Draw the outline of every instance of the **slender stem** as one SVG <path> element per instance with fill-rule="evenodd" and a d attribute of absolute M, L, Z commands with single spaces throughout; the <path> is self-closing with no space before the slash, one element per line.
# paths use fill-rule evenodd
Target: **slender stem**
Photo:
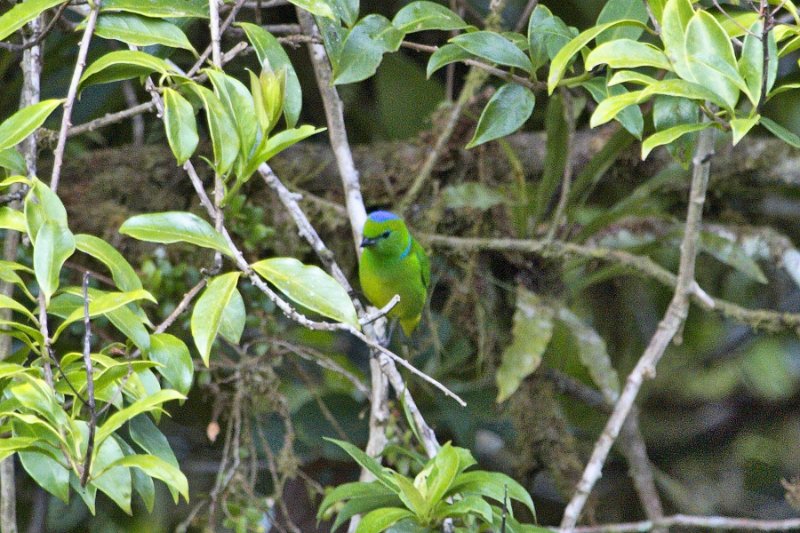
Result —
<path fill-rule="evenodd" d="M 78 86 L 85 66 L 88 50 L 99 12 L 101 0 L 94 0 L 89 14 L 81 41 L 75 66 L 65 102 L 63 108 L 63 115 L 54 157 L 53 167 L 50 184 L 50 188 L 55 192 L 58 186 L 68 132 L 71 122 L 72 109 L 77 95 Z"/>
<path fill-rule="evenodd" d="M 701 528 L 705 530 L 733 530 L 766 532 L 773 531 L 797 531 L 800 527 L 800 518 L 793 518 L 782 520 L 764 520 L 732 517 L 714 516 L 694 516 L 677 514 L 657 520 L 648 520 L 639 522 L 608 524 L 573 528 L 574 533 L 645 533 L 658 528 L 669 528 L 674 526 L 684 528 Z M 564 529 L 549 528 L 554 532 L 561 533 L 567 533 Z"/>
<path fill-rule="evenodd" d="M 655 368 L 670 342 L 679 331 L 687 315 L 691 295 L 696 284 L 694 274 L 703 206 L 705 201 L 711 157 L 713 153 L 714 134 L 712 128 L 701 132 L 693 162 L 694 169 L 691 183 L 686 221 L 682 243 L 679 270 L 673 298 L 664 316 L 645 351 L 628 377 L 624 388 L 602 433 L 596 442 L 593 452 L 575 492 L 564 513 L 561 526 L 564 531 L 573 531 L 591 491 L 600 476 L 609 452 L 633 406 L 644 379 L 655 377 Z"/>
<path fill-rule="evenodd" d="M 92 458 L 94 449 L 96 425 L 97 421 L 95 405 L 95 398 L 93 372 L 93 365 L 91 355 L 91 324 L 89 310 L 89 301 L 88 288 L 90 275 L 87 271 L 83 277 L 84 325 L 85 330 L 83 346 L 83 356 L 87 380 L 86 385 L 86 397 L 85 404 L 88 409 L 88 437 L 86 453 L 82 472 L 80 480 L 81 486 L 85 487 L 88 481 L 91 468 Z"/>
<path fill-rule="evenodd" d="M 211 38 L 212 62 L 213 65 L 218 68 L 221 66 L 220 29 L 219 8 L 218 0 L 209 0 L 209 22 Z"/>

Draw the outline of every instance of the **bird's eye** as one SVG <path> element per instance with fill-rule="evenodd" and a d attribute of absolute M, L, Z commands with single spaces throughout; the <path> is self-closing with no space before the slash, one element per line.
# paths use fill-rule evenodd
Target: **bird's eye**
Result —
<path fill-rule="evenodd" d="M 391 231 L 387 230 L 381 234 L 381 238 L 388 238 L 390 235 Z"/>

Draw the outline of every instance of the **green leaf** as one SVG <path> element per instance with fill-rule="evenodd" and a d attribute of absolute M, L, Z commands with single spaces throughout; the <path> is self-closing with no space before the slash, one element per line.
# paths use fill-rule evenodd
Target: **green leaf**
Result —
<path fill-rule="evenodd" d="M 137 290 L 142 288 L 142 284 L 134 269 L 120 253 L 104 240 L 92 235 L 84 234 L 77 234 L 75 237 L 76 246 L 78 250 L 96 259 L 102 263 L 108 268 L 115 283 L 118 288 L 125 292 Z"/>
<path fill-rule="evenodd" d="M 398 488 L 390 474 L 392 471 L 384 468 L 373 458 L 369 456 L 357 447 L 348 442 L 330 438 L 324 437 L 325 440 L 338 446 L 354 459 L 361 467 L 367 470 L 385 487 L 393 492 L 397 492 Z"/>
<path fill-rule="evenodd" d="M 564 46 L 552 60 L 548 77 L 548 94 L 552 94 L 556 87 L 563 77 L 573 57 L 590 42 L 604 32 L 619 26 L 626 26 L 647 27 L 639 21 L 631 19 L 622 19 L 593 27 L 581 33 Z"/>
<path fill-rule="evenodd" d="M 570 111 L 565 110 L 562 98 L 558 95 L 553 95 L 548 102 L 545 119 L 545 128 L 547 137 L 544 169 L 539 183 L 536 188 L 530 211 L 534 222 L 538 222 L 545 213 L 555 192 L 563 179 L 563 173 L 567 163 L 569 135 L 569 129 L 567 125 L 565 113 Z"/>
<path fill-rule="evenodd" d="M 501 364 L 496 373 L 496 379 L 498 390 L 497 403 L 503 402 L 514 393 L 525 378 L 536 370 L 541 362 L 542 356 L 552 336 L 553 330 L 553 310 L 542 302 L 537 295 L 518 286 L 517 293 L 517 301 L 513 321 L 512 335 L 513 339 L 511 344 L 507 346 L 502 355 Z"/>
<path fill-rule="evenodd" d="M 445 187 L 442 191 L 441 197 L 444 206 L 449 209 L 460 209 L 467 208 L 485 211 L 502 204 L 506 203 L 506 198 L 495 188 L 490 187 L 479 182 L 469 182 Z"/>
<path fill-rule="evenodd" d="M 36 451 L 27 451 L 18 453 L 21 464 L 30 477 L 45 490 L 58 498 L 66 504 L 69 500 L 69 471 L 57 461 L 48 455 L 44 453 Z"/>
<path fill-rule="evenodd" d="M 326 494 L 317 511 L 317 518 L 321 519 L 327 510 L 337 502 L 357 498 L 365 498 L 371 496 L 394 496 L 394 493 L 376 481 L 370 482 L 354 482 L 344 483 L 335 487 Z M 335 530 L 334 526 L 331 530 Z"/>
<path fill-rule="evenodd" d="M 740 118 L 732 119 L 730 123 L 732 134 L 732 144 L 735 146 L 753 127 L 759 123 L 761 116 L 757 114 L 747 118 Z"/>
<path fill-rule="evenodd" d="M 0 293 L 0 308 L 5 309 L 10 309 L 18 312 L 24 315 L 29 318 L 32 322 L 37 323 L 37 319 L 32 312 L 12 298 L 4 294 Z"/>
<path fill-rule="evenodd" d="M 147 291 L 143 289 L 126 292 L 115 292 L 107 293 L 94 297 L 90 297 L 88 309 L 90 317 L 94 317 L 108 314 L 133 302 L 141 300 L 148 300 L 156 304 L 157 302 L 154 297 Z M 62 331 L 72 323 L 78 321 L 83 320 L 85 312 L 84 306 L 82 305 L 72 311 L 66 318 L 53 335 L 54 340 L 58 338 Z"/>
<path fill-rule="evenodd" d="M 137 468 L 143 471 L 147 475 L 160 480 L 176 489 L 184 498 L 188 502 L 189 496 L 188 481 L 185 475 L 176 467 L 154 455 L 127 455 L 115 460 L 104 468 L 111 469 L 119 467 L 133 468 Z"/>
<path fill-rule="evenodd" d="M 614 119 L 618 121 L 630 134 L 640 139 L 642 134 L 644 123 L 642 112 L 638 105 L 632 105 L 624 106 L 626 100 L 623 99 L 620 103 L 624 105 L 621 110 L 612 109 L 611 112 L 616 112 Z M 612 85 L 611 82 L 601 77 L 595 77 L 582 84 L 590 93 L 595 101 L 599 103 L 610 97 L 614 97 L 628 94 L 628 90 L 624 87 L 620 86 Z"/>
<path fill-rule="evenodd" d="M 762 116 L 760 122 L 763 126 L 777 137 L 795 148 L 800 148 L 800 136 L 791 131 L 769 118 Z"/>
<path fill-rule="evenodd" d="M 137 346 L 140 350 L 145 351 L 149 349 L 150 343 L 149 333 L 143 324 L 143 320 L 135 313 L 127 307 L 121 307 L 107 313 L 107 317 L 111 323 Z"/>
<path fill-rule="evenodd" d="M 413 483 L 405 476 L 394 471 L 390 471 L 393 480 L 398 487 L 397 495 L 406 507 L 412 511 L 417 517 L 423 517 L 427 515 L 429 511 L 429 501 L 423 496 L 422 491 L 418 488 L 417 483 Z"/>
<path fill-rule="evenodd" d="M 172 335 L 164 333 L 150 335 L 150 347 L 147 351 L 147 357 L 152 361 L 159 362 L 162 366 L 155 368 L 170 384 L 174 388 L 182 394 L 188 394 L 192 384 L 194 371 L 192 359 L 188 348 L 183 341 Z"/>
<path fill-rule="evenodd" d="M 140 0 L 103 0 L 101 7 L 101 12 L 118 11 L 128 12 L 155 18 L 208 18 L 208 2 L 201 0 L 147 0 L 145 3 Z"/>
<path fill-rule="evenodd" d="M 435 516 L 440 519 L 451 517 L 459 517 L 467 515 L 477 515 L 488 524 L 492 524 L 492 507 L 481 496 L 470 495 L 452 503 L 445 502 L 441 502 L 435 511 Z"/>
<path fill-rule="evenodd" d="M 682 136 L 687 134 L 703 130 L 713 125 L 711 122 L 704 122 L 693 124 L 683 124 L 660 131 L 650 136 L 643 141 L 642 146 L 642 160 L 646 159 L 650 152 L 655 148 L 672 142 Z"/>
<path fill-rule="evenodd" d="M 509 40 L 495 32 L 487 31 L 478 31 L 459 35 L 450 39 L 450 43 L 455 44 L 472 54 L 490 62 L 521 69 L 530 74 L 533 69 L 530 59 L 516 46 Z"/>
<path fill-rule="evenodd" d="M 359 0 L 329 0 L 332 9 L 337 17 L 343 21 L 348 26 L 352 26 L 357 20 L 359 12 Z"/>
<path fill-rule="evenodd" d="M 185 242 L 218 251 L 229 256 L 233 256 L 225 240 L 208 222 L 194 214 L 186 212 L 163 212 L 159 213 L 136 215 L 125 221 L 119 229 L 119 233 L 141 240 L 149 242 L 167 243 Z"/>
<path fill-rule="evenodd" d="M 234 289 L 230 299 L 224 309 L 222 315 L 219 330 L 219 334 L 228 341 L 234 344 L 238 344 L 244 331 L 246 316 L 246 311 L 244 301 L 238 290 Z"/>
<path fill-rule="evenodd" d="M 578 348 L 578 357 L 594 382 L 607 400 L 615 402 L 620 391 L 620 384 L 618 375 L 613 366 L 604 340 L 592 327 L 586 324 L 576 315 L 566 307 L 561 306 L 558 310 L 558 318 L 569 330 Z"/>
<path fill-rule="evenodd" d="M 254 173 L 261 164 L 266 162 L 279 153 L 297 143 L 324 130 L 324 128 L 318 128 L 308 125 L 303 125 L 298 128 L 287 129 L 269 137 L 259 151 L 248 163 L 247 168 L 243 174 L 248 177 Z"/>
<path fill-rule="evenodd" d="M 255 143 L 258 126 L 253 98 L 245 85 L 234 78 L 222 72 L 212 69 L 205 69 L 213 85 L 216 93 L 228 114 L 233 120 L 240 142 L 240 156 L 241 160 L 247 160 Z"/>
<path fill-rule="evenodd" d="M 135 492 L 139 494 L 143 501 L 148 512 L 152 513 L 155 503 L 155 488 L 153 479 L 138 468 L 134 468 L 130 470 L 132 481 L 132 487 Z M 135 455 L 136 451 L 126 442 L 117 436 L 115 440 L 122 450 L 125 456 Z M 173 497 L 178 494 L 173 490 Z"/>
<path fill-rule="evenodd" d="M 195 50 L 182 30 L 177 26 L 165 20 L 144 17 L 133 14 L 123 14 L 103 13 L 97 20 L 94 34 L 107 39 L 114 39 L 135 46 L 163 45 L 168 47 L 188 50 L 196 54 Z"/>
<path fill-rule="evenodd" d="M 714 257 L 721 262 L 735 269 L 749 278 L 761 284 L 767 284 L 768 281 L 762 270 L 758 265 L 745 251 L 737 242 L 707 231 L 700 231 L 700 248 Z"/>
<path fill-rule="evenodd" d="M 437 49 L 429 58 L 426 73 L 428 79 L 436 71 L 449 64 L 457 62 L 462 62 L 468 59 L 474 59 L 474 56 L 461 47 L 454 44 L 445 44 Z"/>
<path fill-rule="evenodd" d="M 689 69 L 686 57 L 685 39 L 686 29 L 694 14 L 691 0 L 668 0 L 664 7 L 662 22 L 662 40 L 664 44 L 665 51 L 678 75 L 686 81 L 695 81 L 693 74 Z"/>
<path fill-rule="evenodd" d="M 647 0 L 647 4 L 648 4 L 653 15 L 658 22 L 661 23 L 666 2 L 666 0 Z"/>
<path fill-rule="evenodd" d="M 235 162 L 240 150 L 240 142 L 233 119 L 228 113 L 219 98 L 213 92 L 198 84 L 188 85 L 203 102 L 206 113 L 207 122 L 212 143 L 214 158 L 214 167 L 216 172 L 221 175 L 226 175 Z"/>
<path fill-rule="evenodd" d="M 499 472 L 471 471 L 459 475 L 454 483 L 450 488 L 447 495 L 463 494 L 464 495 L 475 494 L 488 497 L 502 504 L 507 490 L 508 498 L 524 504 L 535 517 L 536 513 L 531 496 L 521 485 L 512 478 Z"/>
<path fill-rule="evenodd" d="M 8 229 L 24 233 L 27 231 L 27 226 L 25 217 L 23 212 L 6 206 L 0 207 L 0 229 Z"/>
<path fill-rule="evenodd" d="M 409 510 L 398 508 L 381 508 L 370 512 L 363 516 L 354 533 L 380 533 L 386 531 L 389 527 L 406 518 L 413 518 L 414 516 Z"/>
<path fill-rule="evenodd" d="M 165 108 L 164 115 L 164 123 L 167 139 L 171 149 L 179 165 L 181 165 L 193 155 L 199 142 L 195 117 L 193 108 L 189 102 L 176 91 L 170 88 L 163 88 L 163 95 Z"/>
<path fill-rule="evenodd" d="M 657 79 L 635 71 L 630 71 L 622 70 L 614 73 L 607 83 L 608 86 L 612 86 L 627 83 L 632 83 L 646 86 L 657 82 Z"/>
<path fill-rule="evenodd" d="M 131 515 L 132 480 L 129 469 L 121 466 L 113 467 L 109 466 L 125 457 L 116 439 L 97 440 L 97 450 L 91 466 L 91 484 L 111 498 L 122 510 Z"/>
<path fill-rule="evenodd" d="M 763 46 L 761 40 L 763 24 L 759 18 L 750 28 L 745 36 L 740 59 L 738 65 L 739 72 L 744 79 L 753 98 L 752 103 L 757 106 L 762 97 L 763 69 Z M 766 89 L 767 95 L 774 84 L 777 71 L 778 61 L 778 54 L 774 31 L 770 31 L 768 38 L 768 52 L 769 56 L 768 67 L 768 81 Z"/>
<path fill-rule="evenodd" d="M 737 65 L 732 45 L 724 30 L 710 13 L 703 11 L 697 11 L 686 27 L 685 45 L 687 65 L 693 76 L 693 81 L 698 81 L 715 93 L 725 102 L 727 108 L 732 109 L 736 106 L 740 89 L 749 92 L 737 69 Z"/>
<path fill-rule="evenodd" d="M 700 119 L 700 111 L 697 103 L 682 97 L 660 95 L 654 98 L 653 113 L 653 120 L 656 131 L 662 131 L 683 124 L 697 124 Z M 671 156 L 686 169 L 687 169 L 693 157 L 697 136 L 694 132 L 673 140 L 666 147 Z"/>
<path fill-rule="evenodd" d="M 135 443 L 148 453 L 158 457 L 174 467 L 178 467 L 178 462 L 171 448 L 167 439 L 161 432 L 153 422 L 149 416 L 142 414 L 131 419 L 129 423 L 129 430 L 131 438 Z"/>
<path fill-rule="evenodd" d="M 341 508 L 338 512 L 337 517 L 332 526 L 330 531 L 337 531 L 339 527 L 352 517 L 358 514 L 362 515 L 376 509 L 391 507 L 401 508 L 403 503 L 397 495 L 392 492 L 386 492 L 382 493 L 376 490 L 373 494 L 350 498 Z M 387 490 L 376 482 L 372 485 L 374 489 L 379 489 Z"/>
<path fill-rule="evenodd" d="M 11 147 L 1 150 L 0 151 L 0 168 L 5 168 L 13 174 L 26 174 L 27 167 L 24 158 L 16 148 Z"/>
<path fill-rule="evenodd" d="M 240 275 L 237 271 L 217 276 L 210 280 L 206 288 L 196 303 L 191 318 L 191 330 L 193 339 L 204 364 L 208 366 L 212 345 L 220 329 L 224 310 L 233 297 Z"/>
<path fill-rule="evenodd" d="M 0 18 L 0 41 L 4 40 L 9 36 L 48 9 L 62 3 L 63 0 L 27 0 L 13 6 L 10 10 L 6 11 Z"/>
<path fill-rule="evenodd" d="M 39 440 L 37 437 L 5 437 L 0 440 L 0 460 L 3 460 L 12 455 L 21 451 L 25 451 L 35 447 Z"/>
<path fill-rule="evenodd" d="M 70 230 L 51 221 L 47 221 L 42 226 L 38 233 L 34 247 L 33 258 L 34 269 L 39 286 L 45 297 L 45 303 L 49 303 L 51 297 L 58 288 L 60 275 L 63 264 L 75 251 L 75 240 Z"/>
<path fill-rule="evenodd" d="M 324 316 L 360 329 L 357 316 L 352 302 L 345 289 L 329 275 L 317 266 L 305 265 L 296 259 L 288 257 L 277 257 L 260 261 L 251 265 L 252 269 L 265 279 L 274 285 L 289 298 L 298 304 Z"/>
<path fill-rule="evenodd" d="M 672 67 L 666 55 L 658 48 L 648 43 L 643 43 L 627 39 L 619 39 L 612 41 L 606 42 L 595 48 L 586 58 L 585 67 L 588 71 L 600 64 L 606 64 L 613 69 L 626 68 L 651 67 L 670 71 Z"/>
<path fill-rule="evenodd" d="M 425 494 L 425 498 L 429 507 L 436 505 L 445 495 L 452 484 L 459 470 L 459 455 L 455 449 L 447 442 L 432 460 L 431 463 L 433 468 L 430 473 L 427 480 L 427 490 Z"/>
<path fill-rule="evenodd" d="M 329 4 L 324 0 L 288 0 L 293 4 L 305 10 L 314 15 L 327 18 L 334 19 L 336 18 Z"/>
<path fill-rule="evenodd" d="M 10 117 L 0 124 L 0 150 L 5 150 L 13 147 L 25 139 L 38 128 L 39 128 L 50 115 L 63 101 L 59 99 L 49 99 L 25 107 L 16 112 Z"/>
<path fill-rule="evenodd" d="M 533 65 L 533 71 L 537 70 L 550 59 L 554 58 L 557 54 L 574 36 L 570 30 L 562 20 L 556 16 L 546 7 L 540 4 L 534 9 L 529 20 L 528 31 L 529 54 Z"/>
<path fill-rule="evenodd" d="M 515 83 L 507 83 L 498 89 L 486 105 L 480 117 L 473 137 L 467 145 L 468 149 L 498 138 L 511 134 L 522 126 L 532 113 L 535 105 L 535 97 L 532 91 Z"/>
<path fill-rule="evenodd" d="M 397 51 L 404 35 L 386 18 L 381 15 L 371 14 L 360 20 L 347 34 L 342 45 L 340 52 L 336 55 L 333 66 L 334 84 L 346 84 L 364 80 L 372 76 L 376 71 L 382 59 L 384 53 Z"/>
<path fill-rule="evenodd" d="M 445 6 L 429 1 L 414 1 L 400 9 L 392 20 L 392 24 L 405 34 L 428 30 L 456 30 L 469 27 L 459 16 Z"/>
<path fill-rule="evenodd" d="M 125 50 L 121 50 L 108 53 L 102 56 L 86 68 L 80 81 L 80 86 L 103 84 L 147 75 L 157 72 L 163 76 L 176 73 L 175 69 L 164 60 L 141 51 Z"/>
<path fill-rule="evenodd" d="M 284 114 L 288 128 L 293 128 L 299 118 L 302 107 L 302 92 L 298 77 L 285 51 L 275 37 L 258 25 L 243 22 L 237 24 L 244 30 L 262 65 L 266 63 L 275 71 L 286 69 L 286 81 L 284 103 Z"/>
<path fill-rule="evenodd" d="M 118 411 L 111 415 L 102 425 L 97 428 L 96 437 L 96 443 L 100 444 L 125 423 L 140 414 L 158 410 L 163 403 L 173 400 L 184 400 L 185 396 L 174 390 L 169 389 L 165 389 L 144 397 L 138 400 L 129 406 Z"/>
<path fill-rule="evenodd" d="M 600 102 L 592 115 L 590 119 L 590 127 L 595 128 L 612 120 L 624 110 L 630 106 L 638 104 L 643 98 L 643 90 L 636 90 L 638 91 L 625 92 L 606 98 Z"/>
<path fill-rule="evenodd" d="M 27 225 L 27 232 L 34 244 L 39 230 L 42 224 L 46 221 L 51 221 L 60 226 L 67 226 L 67 215 L 66 210 L 58 196 L 47 186 L 39 180 L 34 178 L 30 191 L 24 202 L 24 209 Z"/>
<path fill-rule="evenodd" d="M 621 20 L 636 20 L 645 25 L 648 20 L 648 14 L 644 4 L 641 0 L 610 0 L 605 3 L 603 8 L 598 16 L 596 24 L 599 25 Z M 598 36 L 596 42 L 599 44 L 621 39 L 637 40 L 641 35 L 643 31 L 642 27 L 621 26 L 613 29 Z"/>

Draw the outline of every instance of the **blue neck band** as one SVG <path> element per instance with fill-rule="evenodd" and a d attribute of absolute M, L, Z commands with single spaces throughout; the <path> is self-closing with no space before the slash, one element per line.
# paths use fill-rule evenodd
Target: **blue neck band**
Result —
<path fill-rule="evenodd" d="M 399 257 L 402 259 L 408 256 L 411 250 L 412 246 L 412 238 L 410 234 L 409 235 L 408 244 L 404 251 L 403 251 Z"/>

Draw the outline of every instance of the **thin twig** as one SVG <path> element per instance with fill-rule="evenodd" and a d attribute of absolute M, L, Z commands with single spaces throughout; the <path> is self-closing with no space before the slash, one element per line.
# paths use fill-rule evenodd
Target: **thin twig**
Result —
<path fill-rule="evenodd" d="M 525 28 L 534 9 L 538 4 L 538 0 L 529 0 L 525 7 L 514 29 L 515 32 L 522 32 Z"/>
<path fill-rule="evenodd" d="M 83 275 L 83 282 L 84 326 L 85 330 L 83 346 L 83 356 L 87 380 L 86 385 L 86 399 L 85 403 L 88 409 L 88 436 L 86 452 L 83 468 L 80 480 L 81 486 L 85 487 L 88 481 L 90 472 L 94 446 L 96 426 L 97 421 L 95 407 L 95 398 L 93 372 L 93 365 L 91 355 L 91 325 L 89 309 L 89 300 L 88 289 L 90 276 L 88 272 Z"/>
<path fill-rule="evenodd" d="M 707 530 L 736 530 L 765 532 L 770 531 L 797 531 L 800 527 L 800 518 L 793 518 L 782 520 L 765 520 L 718 516 L 695 516 L 679 514 L 665 517 L 659 520 L 649 520 L 637 522 L 608 524 L 593 526 L 577 527 L 572 530 L 576 533 L 645 533 L 658 528 L 667 528 L 675 526 L 684 527 L 703 528 Z M 549 528 L 555 533 L 565 533 L 564 529 Z"/>
<path fill-rule="evenodd" d="M 71 125 L 71 118 L 72 110 L 77 94 L 78 86 L 85 66 L 89 46 L 95 27 L 101 4 L 101 0 L 94 0 L 89 14 L 81 41 L 75 66 L 65 102 L 63 106 L 63 115 L 57 145 L 54 154 L 53 168 L 49 187 L 55 192 L 58 186 L 66 143 L 68 130 Z"/>
<path fill-rule="evenodd" d="M 688 206 L 677 281 L 673 298 L 647 348 L 630 374 L 614 410 L 597 442 L 575 493 L 566 508 L 560 526 L 567 531 L 573 530 L 594 484 L 600 478 L 605 461 L 633 405 L 644 380 L 655 376 L 655 368 L 670 342 L 678 332 L 686 317 L 695 282 L 694 275 L 700 228 L 709 174 L 710 161 L 714 147 L 714 130 L 708 129 L 701 132 L 693 162 L 694 168 L 690 189 Z"/>

